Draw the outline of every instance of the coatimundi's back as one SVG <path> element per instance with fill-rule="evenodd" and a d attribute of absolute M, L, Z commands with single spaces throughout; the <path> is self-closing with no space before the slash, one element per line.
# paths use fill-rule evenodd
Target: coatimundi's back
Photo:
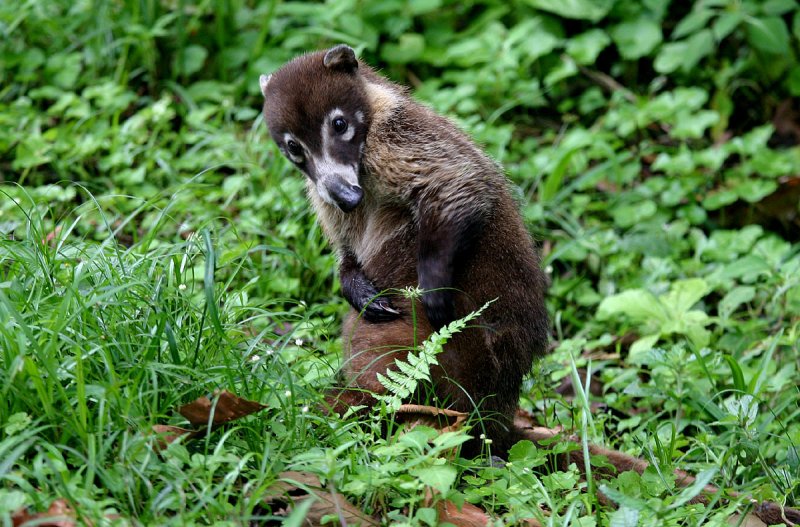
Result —
<path fill-rule="evenodd" d="M 509 447 L 511 420 L 517 405 L 522 378 L 529 370 L 533 359 L 546 351 L 548 324 L 543 295 L 546 287 L 537 256 L 501 170 L 457 126 L 411 99 L 404 90 L 357 61 L 352 48 L 343 45 L 298 57 L 259 82 L 265 98 L 264 115 L 271 135 L 285 155 L 307 176 L 308 193 L 326 235 L 339 252 L 342 289 L 353 309 L 345 322 L 343 340 L 345 347 L 344 381 L 348 389 L 338 393 L 337 408 L 372 402 L 368 392 L 384 391 L 375 376 L 404 356 L 415 338 L 410 301 L 400 296 L 376 296 L 381 291 L 418 285 L 426 291 L 417 313 L 416 339 L 421 342 L 429 333 L 497 298 L 471 328 L 456 335 L 438 358 L 441 365 L 435 376 L 437 404 L 463 411 L 480 410 L 486 432 L 502 450 Z"/>

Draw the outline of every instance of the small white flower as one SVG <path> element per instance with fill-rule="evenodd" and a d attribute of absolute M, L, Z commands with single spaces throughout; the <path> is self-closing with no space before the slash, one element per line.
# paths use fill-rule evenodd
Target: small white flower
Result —
<path fill-rule="evenodd" d="M 489 438 L 485 438 L 487 439 L 484 439 L 484 443 L 487 445 L 491 445 L 493 441 Z"/>
<path fill-rule="evenodd" d="M 178 287 L 179 290 L 182 291 L 186 290 L 187 287 L 185 283 L 180 283 Z"/>
<path fill-rule="evenodd" d="M 486 435 L 484 434 L 480 434 L 479 438 L 482 440 L 485 440 L 486 439 Z"/>
<path fill-rule="evenodd" d="M 267 348 L 266 353 L 268 356 L 273 354 L 274 353 L 274 349 L 270 348 Z"/>
<path fill-rule="evenodd" d="M 252 355 L 250 358 L 251 361 L 253 362 L 257 362 L 262 358 L 258 355 Z"/>
<path fill-rule="evenodd" d="M 287 397 L 291 397 L 292 393 L 290 390 L 286 390 L 284 394 Z"/>
<path fill-rule="evenodd" d="M 298 346 L 302 346 L 304 343 L 303 339 L 299 338 L 298 338 L 295 340 L 295 344 Z"/>
<path fill-rule="evenodd" d="M 307 406 L 303 406 L 301 410 L 302 413 L 307 413 L 309 411 L 309 407 Z"/>

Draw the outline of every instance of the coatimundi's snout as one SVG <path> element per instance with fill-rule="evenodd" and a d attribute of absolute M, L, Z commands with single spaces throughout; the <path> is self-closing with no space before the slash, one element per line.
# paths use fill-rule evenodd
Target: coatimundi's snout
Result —
<path fill-rule="evenodd" d="M 274 75 L 260 77 L 260 87 L 265 98 L 264 113 L 270 133 L 283 154 L 309 177 L 320 199 L 348 213 L 361 203 L 364 193 L 359 179 L 361 158 L 369 124 L 364 111 L 366 105 L 363 85 L 357 76 L 358 62 L 352 49 L 343 45 L 330 49 L 323 58 L 324 68 L 313 70 L 313 80 L 309 78 L 310 71 L 281 71 Z M 303 63 L 297 63 L 295 69 L 302 69 Z"/>

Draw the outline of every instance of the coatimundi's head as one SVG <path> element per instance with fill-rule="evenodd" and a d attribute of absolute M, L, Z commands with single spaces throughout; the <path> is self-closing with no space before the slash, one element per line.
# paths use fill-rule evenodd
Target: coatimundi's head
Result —
<path fill-rule="evenodd" d="M 364 196 L 359 180 L 360 162 L 370 118 L 363 80 L 358 70 L 359 64 L 351 47 L 339 45 L 329 50 L 303 55 L 291 61 L 269 76 L 263 75 L 259 78 L 261 90 L 265 98 L 264 115 L 270 134 L 284 155 L 309 177 L 322 200 L 347 212 L 358 206 Z"/>

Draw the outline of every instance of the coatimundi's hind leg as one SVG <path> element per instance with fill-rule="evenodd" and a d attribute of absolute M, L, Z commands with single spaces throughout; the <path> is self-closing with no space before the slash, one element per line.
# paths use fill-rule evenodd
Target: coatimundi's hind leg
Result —
<path fill-rule="evenodd" d="M 396 369 L 395 360 L 405 360 L 409 351 L 424 340 L 431 332 L 429 324 L 421 316 L 416 320 L 416 329 L 409 316 L 404 316 L 391 321 L 372 323 L 359 316 L 355 311 L 351 311 L 344 320 L 342 340 L 344 349 L 342 366 L 339 376 L 339 387 L 334 389 L 325 400 L 333 411 L 342 414 L 349 408 L 353 406 L 374 404 L 375 400 L 372 394 L 383 394 L 386 390 L 376 377 L 378 373 L 384 374 L 387 369 Z"/>

